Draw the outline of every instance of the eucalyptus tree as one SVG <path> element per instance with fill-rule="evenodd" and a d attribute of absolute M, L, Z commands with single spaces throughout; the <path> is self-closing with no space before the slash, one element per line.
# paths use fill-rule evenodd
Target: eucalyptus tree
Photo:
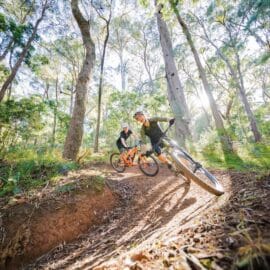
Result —
<path fill-rule="evenodd" d="M 94 148 L 94 152 L 98 152 L 99 144 L 100 123 L 101 119 L 101 106 L 103 87 L 103 82 L 104 66 L 106 53 L 107 45 L 109 40 L 110 32 L 110 27 L 112 16 L 113 8 L 113 4 L 114 6 L 113 0 L 109 0 L 109 2 L 105 1 L 104 3 L 98 3 L 92 2 L 92 5 L 96 11 L 100 19 L 102 19 L 105 23 L 105 36 L 102 48 L 101 62 L 100 67 L 100 74 L 98 92 L 98 107 L 97 120 L 95 136 Z M 103 13 L 108 12 L 108 15 Z"/>
<path fill-rule="evenodd" d="M 52 50 L 62 58 L 63 66 L 68 69 L 69 76 L 68 74 L 66 78 L 66 85 L 64 94 L 67 96 L 70 96 L 69 110 L 69 114 L 72 115 L 73 108 L 74 104 L 74 96 L 76 92 L 75 85 L 78 77 L 84 54 L 82 45 L 76 38 L 72 37 L 62 37 L 57 40 L 50 45 Z"/>
<path fill-rule="evenodd" d="M 23 48 L 15 64 L 12 68 L 10 74 L 5 81 L 2 86 L 0 90 L 0 102 L 2 101 L 9 86 L 12 82 L 16 75 L 22 63 L 29 52 L 31 48 L 32 43 L 35 39 L 37 36 L 38 29 L 40 24 L 44 18 L 45 16 L 46 11 L 48 10 L 52 3 L 52 0 L 45 0 L 41 2 L 40 9 L 40 13 L 39 17 L 35 23 L 35 24 L 27 41 L 23 47 Z"/>
<path fill-rule="evenodd" d="M 84 16 L 81 11 L 79 7 L 79 0 L 71 0 L 71 7 L 73 15 L 77 23 L 81 33 L 85 50 L 86 52 L 84 60 L 83 65 L 79 74 L 76 86 L 76 91 L 75 102 L 71 120 L 65 142 L 63 154 L 64 158 L 75 160 L 79 151 L 81 145 L 83 134 L 83 124 L 86 110 L 85 105 L 90 79 L 91 72 L 94 66 L 95 56 L 95 45 L 92 39 L 89 22 Z"/>
<path fill-rule="evenodd" d="M 269 33 L 270 23 L 270 5 L 269 0 L 241 0 L 237 7 L 237 14 L 236 12 L 237 17 L 241 18 L 241 23 L 244 31 L 248 32 L 248 34 L 252 35 L 261 46 L 265 48 L 269 59 L 270 55 L 270 37 Z"/>
<path fill-rule="evenodd" d="M 186 38 L 192 52 L 202 82 L 204 89 L 209 101 L 210 106 L 215 123 L 218 134 L 223 148 L 225 152 L 233 150 L 231 140 L 226 131 L 223 122 L 222 118 L 218 110 L 218 107 L 212 93 L 211 87 L 207 77 L 197 49 L 194 42 L 188 26 L 184 20 L 180 13 L 178 9 L 179 0 L 169 0 L 170 5 L 175 14 L 180 25 Z"/>
<path fill-rule="evenodd" d="M 178 139 L 180 143 L 184 144 L 186 139 L 188 139 L 191 135 L 189 128 L 189 124 L 190 118 L 189 112 L 184 93 L 183 87 L 180 80 L 176 67 L 175 60 L 173 54 L 173 49 L 171 40 L 168 28 L 166 23 L 163 18 L 162 10 L 162 6 L 155 3 L 157 8 L 156 13 L 157 23 L 160 36 L 160 43 L 162 48 L 163 56 L 165 64 L 166 77 L 168 86 L 168 96 L 169 102 L 176 120 L 176 134 Z"/>
<path fill-rule="evenodd" d="M 121 85 L 122 91 L 126 90 L 127 86 L 128 59 L 126 55 L 127 53 L 126 51 L 131 39 L 130 29 L 132 27 L 129 16 L 127 11 L 125 11 L 120 14 L 116 16 L 116 14 L 111 22 L 112 26 L 111 37 L 109 42 L 109 46 L 117 55 L 119 59 L 120 65 L 119 63 L 119 67 L 121 78 Z"/>
<path fill-rule="evenodd" d="M 195 16 L 202 28 L 204 34 L 200 37 L 212 45 L 215 50 L 217 55 L 223 60 L 227 67 L 233 80 L 235 87 L 242 102 L 247 116 L 249 121 L 251 130 L 253 134 L 254 140 L 257 142 L 261 140 L 261 134 L 258 128 L 257 124 L 256 119 L 253 113 L 247 97 L 243 71 L 241 63 L 240 50 L 244 45 L 247 41 L 247 37 L 242 35 L 242 30 L 241 25 L 234 20 L 235 17 L 233 8 L 229 5 L 222 7 L 221 5 L 219 10 L 212 10 L 208 18 L 210 21 L 212 29 L 218 26 L 222 28 L 222 35 L 223 43 L 220 47 L 217 42 L 213 40 L 209 33 L 210 28 L 206 29 L 205 23 L 199 17 Z"/>
<path fill-rule="evenodd" d="M 15 51 L 16 47 L 23 48 L 24 44 L 24 39 L 31 33 L 32 25 L 30 20 L 29 22 L 29 17 L 35 12 L 36 6 L 35 1 L 20 1 L 16 0 L 11 2 L 7 1 L 1 5 L 0 10 L 0 34 L 1 38 L 0 49 L 0 61 L 4 60 L 8 53 L 10 53 L 10 59 Z"/>
<path fill-rule="evenodd" d="M 148 91 L 154 93 L 156 90 L 155 81 L 161 78 L 157 74 L 160 68 L 160 56 L 159 58 L 160 51 L 158 39 L 158 33 L 157 29 L 153 28 L 154 18 L 145 19 L 145 13 L 144 16 L 134 24 L 134 28 L 131 33 L 134 45 L 130 46 L 128 51 L 135 56 L 139 64 L 139 68 L 141 69 L 141 64 L 143 64 L 145 71 L 148 77 L 146 80 L 142 79 L 138 85 L 137 89 L 138 87 L 142 92 L 142 88 L 147 87 Z"/>

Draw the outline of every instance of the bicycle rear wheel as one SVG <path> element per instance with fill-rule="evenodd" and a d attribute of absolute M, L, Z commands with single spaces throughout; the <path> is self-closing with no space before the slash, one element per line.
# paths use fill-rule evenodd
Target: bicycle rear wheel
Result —
<path fill-rule="evenodd" d="M 120 157 L 120 153 L 113 153 L 112 155 L 111 153 L 110 159 L 110 163 L 113 168 L 118 172 L 124 172 L 126 167 L 125 166 L 124 162 L 122 161 Z"/>
<path fill-rule="evenodd" d="M 152 176 L 152 177 L 156 175 L 159 171 L 159 166 L 155 158 L 151 156 L 146 157 L 148 156 L 142 155 L 144 156 L 139 157 L 138 162 L 139 167 L 142 172 L 146 175 L 148 176 Z"/>
<path fill-rule="evenodd" d="M 174 150 L 171 155 L 179 169 L 183 171 L 186 176 L 187 177 L 194 182 L 204 189 L 213 194 L 219 196 L 223 194 L 224 190 L 222 186 L 219 182 L 214 175 L 213 175 L 203 167 L 200 167 L 195 170 L 195 166 L 197 165 L 188 158 L 179 150 Z"/>

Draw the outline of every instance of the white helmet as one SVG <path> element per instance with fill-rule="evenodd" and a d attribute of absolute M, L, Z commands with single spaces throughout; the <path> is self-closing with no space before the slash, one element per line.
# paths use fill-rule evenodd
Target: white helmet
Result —
<path fill-rule="evenodd" d="M 128 128 L 129 127 L 127 123 L 122 123 L 122 128 Z"/>

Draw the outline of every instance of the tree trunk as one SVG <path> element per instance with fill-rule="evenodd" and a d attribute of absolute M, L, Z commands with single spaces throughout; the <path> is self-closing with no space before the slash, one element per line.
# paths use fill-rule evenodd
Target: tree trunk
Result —
<path fill-rule="evenodd" d="M 70 100 L 69 113 L 70 117 L 72 115 L 73 107 L 74 93 L 74 81 L 72 77 L 71 89 L 70 96 Z"/>
<path fill-rule="evenodd" d="M 109 29 L 111 17 L 111 12 L 108 20 L 106 20 L 106 34 L 103 46 L 102 56 L 101 61 L 100 78 L 99 82 L 98 99 L 98 107 L 97 122 L 95 138 L 94 147 L 94 152 L 96 153 L 98 152 L 99 142 L 100 123 L 101 117 L 101 105 L 103 86 L 103 81 L 104 65 L 106 52 L 107 44 L 109 39 L 110 29 Z"/>
<path fill-rule="evenodd" d="M 145 43 L 143 45 L 144 49 L 143 56 L 143 60 L 146 71 L 148 75 L 151 89 L 151 92 L 154 92 L 155 88 L 154 89 L 154 84 L 153 79 L 151 73 L 150 66 L 147 60 L 147 48 L 148 44 L 145 32 L 142 34 L 144 35 L 144 39 Z"/>
<path fill-rule="evenodd" d="M 55 100 L 54 115 L 53 127 L 52 136 L 52 146 L 54 146 L 55 142 L 56 127 L 57 117 L 58 101 L 58 76 L 57 76 L 55 84 Z"/>
<path fill-rule="evenodd" d="M 168 88 L 168 97 L 171 108 L 175 117 L 176 127 L 176 133 L 179 143 L 184 144 L 186 139 L 191 135 L 188 124 L 189 124 L 189 113 L 186 101 L 184 94 L 183 88 L 180 81 L 173 56 L 173 51 L 172 44 L 167 26 L 165 22 L 162 17 L 161 5 L 158 5 L 156 14 L 158 27 L 163 55 L 164 58 L 166 75 Z"/>
<path fill-rule="evenodd" d="M 43 101 L 45 99 L 49 99 L 49 91 L 50 85 L 47 79 L 45 83 L 45 88 L 43 96 Z"/>
<path fill-rule="evenodd" d="M 246 95 L 246 93 L 244 83 L 241 69 L 240 58 L 238 53 L 235 47 L 235 51 L 237 63 L 237 67 L 239 78 L 240 83 L 238 84 L 239 86 L 239 93 L 242 101 L 244 105 L 245 110 L 249 120 L 251 128 L 252 131 L 254 136 L 255 142 L 257 142 L 261 141 L 261 135 L 258 129 L 255 117 L 252 111 Z"/>
<path fill-rule="evenodd" d="M 1 56 L 0 54 L 0 62 L 3 61 L 10 50 L 13 44 L 13 40 L 12 38 L 6 48 L 2 54 Z"/>
<path fill-rule="evenodd" d="M 87 96 L 88 85 L 89 86 L 91 72 L 93 68 L 95 59 L 95 46 L 91 38 L 89 22 L 84 18 L 79 8 L 78 4 L 78 0 L 71 0 L 71 6 L 73 15 L 80 29 L 86 53 L 82 68 L 79 74 L 76 86 L 76 91 L 75 102 L 71 120 L 70 123 L 68 132 L 66 137 L 63 155 L 64 158 L 69 159 L 75 160 L 79 151 L 81 145 L 83 134 L 83 126 L 86 107 L 85 109 L 85 105 Z"/>
<path fill-rule="evenodd" d="M 123 57 L 123 53 L 122 48 L 119 55 L 120 61 L 120 65 L 121 81 L 121 86 L 123 92 L 126 88 L 126 63 L 124 61 Z"/>
<path fill-rule="evenodd" d="M 194 57 L 199 73 L 201 79 L 203 84 L 204 89 L 209 101 L 210 106 L 215 123 L 216 127 L 222 146 L 223 151 L 229 152 L 233 151 L 233 148 L 231 140 L 226 131 L 224 127 L 223 121 L 218 111 L 217 105 L 212 94 L 211 88 L 206 76 L 206 74 L 202 64 L 198 53 L 196 49 L 190 33 L 188 28 L 186 24 L 180 15 L 178 10 L 176 6 L 176 3 L 171 0 L 170 1 L 171 6 L 175 13 L 178 21 L 181 27 L 190 47 Z"/>
<path fill-rule="evenodd" d="M 234 100 L 234 96 L 232 96 L 229 101 L 226 109 L 225 117 L 229 125 L 231 125 L 231 121 L 230 116 L 231 111 Z"/>
<path fill-rule="evenodd" d="M 38 29 L 38 27 L 41 21 L 43 20 L 45 13 L 49 6 L 46 1 L 43 7 L 42 12 L 40 17 L 36 22 L 35 26 L 32 33 L 27 42 L 16 63 L 12 69 L 10 74 L 2 86 L 2 87 L 0 91 L 0 102 L 2 101 L 5 95 L 6 91 L 11 83 L 15 77 L 31 45 L 33 40 L 34 40 Z"/>
<path fill-rule="evenodd" d="M 237 62 L 237 73 L 235 70 L 228 59 L 217 46 L 209 37 L 207 33 L 204 24 L 200 23 L 204 31 L 204 33 L 206 37 L 206 41 L 207 41 L 215 48 L 217 53 L 220 57 L 226 64 L 235 83 L 235 85 L 238 91 L 238 95 L 239 95 L 242 102 L 249 121 L 250 125 L 254 138 L 255 142 L 257 142 L 261 140 L 261 135 L 257 127 L 257 125 L 256 120 L 250 107 L 250 105 L 247 99 L 244 85 L 243 78 L 241 71 L 240 63 L 240 59 L 235 47 L 234 49 Z"/>
<path fill-rule="evenodd" d="M 269 104 L 268 103 L 267 99 L 270 99 L 270 96 L 267 92 L 267 88 L 266 83 L 263 79 L 262 86 L 262 97 L 265 105 Z"/>

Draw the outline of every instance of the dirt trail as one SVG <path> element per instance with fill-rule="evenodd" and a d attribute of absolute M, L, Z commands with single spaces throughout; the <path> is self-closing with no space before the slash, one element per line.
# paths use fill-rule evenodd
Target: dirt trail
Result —
<path fill-rule="evenodd" d="M 124 254 L 130 251 L 144 249 L 150 246 L 158 240 L 163 241 L 177 237 L 181 237 L 181 233 L 188 228 L 194 226 L 200 216 L 202 216 L 212 208 L 225 205 L 231 193 L 231 179 L 228 173 L 219 172 L 218 176 L 225 188 L 226 194 L 218 198 L 210 194 L 194 184 L 189 185 L 184 182 L 184 179 L 175 176 L 166 168 L 162 168 L 159 174 L 153 178 L 144 176 L 136 167 L 127 170 L 122 174 L 115 173 L 108 167 L 100 168 L 108 179 L 108 186 L 121 196 L 121 205 L 106 217 L 99 217 L 107 220 L 104 224 L 90 230 L 71 243 L 61 245 L 42 257 L 33 264 L 26 267 L 25 269 L 92 269 L 105 262 L 109 265 L 113 261 Z M 108 266 L 108 268 L 99 268 L 102 269 L 125 269 L 121 267 Z M 149 269 L 159 269 L 154 267 Z"/>

